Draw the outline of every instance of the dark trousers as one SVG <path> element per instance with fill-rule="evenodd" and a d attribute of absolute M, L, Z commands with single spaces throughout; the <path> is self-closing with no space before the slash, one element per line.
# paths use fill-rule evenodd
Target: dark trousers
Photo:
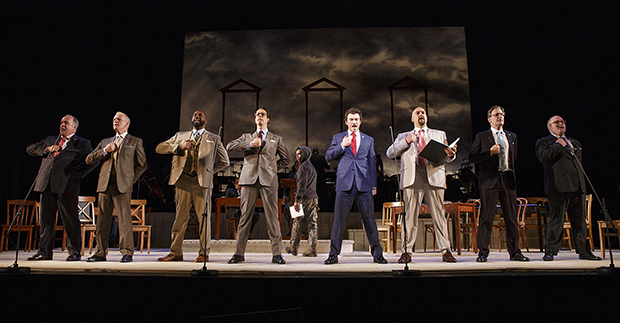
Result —
<path fill-rule="evenodd" d="M 56 223 L 56 212 L 58 212 L 62 220 L 68 238 L 67 247 L 69 255 L 81 255 L 81 224 L 79 220 L 77 207 L 78 201 L 78 194 L 68 189 L 63 193 L 53 193 L 48 186 L 45 191 L 41 193 L 40 198 L 41 203 L 40 210 L 40 247 L 38 253 L 45 257 L 52 257 L 56 233 L 55 227 Z"/>
<path fill-rule="evenodd" d="M 571 193 L 564 193 L 550 194 L 547 196 L 550 212 L 550 218 L 547 226 L 545 252 L 556 255 L 561 247 L 563 237 L 562 232 L 565 219 L 567 213 L 571 224 L 571 229 L 575 250 L 580 254 L 588 254 L 591 250 L 586 238 L 585 207 L 585 195 L 580 192 L 573 192 Z"/>
<path fill-rule="evenodd" d="M 511 257 L 521 252 L 518 243 L 518 235 L 517 212 L 516 190 L 510 188 L 504 175 L 500 175 L 496 184 L 492 189 L 481 189 L 481 209 L 477 237 L 477 245 L 479 249 L 479 254 L 488 256 L 491 233 L 496 212 L 496 204 L 499 199 L 502 210 L 502 217 L 504 218 L 506 229 L 506 239 L 508 252 Z"/>
<path fill-rule="evenodd" d="M 335 210 L 333 226 L 331 233 L 330 256 L 335 256 L 340 255 L 344 230 L 346 230 L 348 217 L 354 202 L 356 203 L 362 219 L 373 257 L 378 257 L 383 255 L 383 251 L 378 238 L 378 233 L 374 213 L 374 202 L 372 192 L 361 192 L 357 191 L 355 182 L 352 189 L 348 191 L 340 191 L 336 192 Z"/>

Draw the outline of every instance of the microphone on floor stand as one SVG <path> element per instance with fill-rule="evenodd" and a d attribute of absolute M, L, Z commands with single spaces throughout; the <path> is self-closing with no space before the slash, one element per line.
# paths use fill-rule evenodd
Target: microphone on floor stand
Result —
<path fill-rule="evenodd" d="M 23 208 L 29 196 L 32 192 L 34 188 L 35 184 L 37 180 L 35 176 L 35 179 L 31 185 L 27 193 L 18 210 L 14 215 L 6 234 L 7 245 L 9 241 L 13 242 L 9 239 L 9 235 L 12 231 L 16 223 L 18 228 L 17 233 L 17 241 L 18 242 L 14 243 L 15 247 L 15 258 L 14 263 L 10 266 L 6 268 L 0 268 L 0 273 L 20 273 L 18 274 L 30 273 L 31 269 L 30 267 L 19 267 L 18 263 L 19 249 L 19 245 L 21 238 L 22 216 Z M 65 128 L 63 127 L 54 142 L 53 146 L 58 144 L 60 139 Z M 44 161 L 54 155 L 54 152 L 50 151 L 45 157 Z"/>
<path fill-rule="evenodd" d="M 217 277 L 220 273 L 216 270 L 207 270 L 207 254 L 200 254 L 200 247 L 199 249 L 199 256 L 203 256 L 203 267 L 198 270 L 192 270 L 191 277 Z M 206 222 L 210 220 L 208 216 L 208 212 L 210 211 L 209 206 L 210 199 L 205 198 L 205 203 L 204 212 L 202 215 L 202 221 L 199 232 L 200 240 L 205 240 L 203 245 L 201 241 L 202 250 L 206 253 L 206 249 L 207 239 L 201 239 L 206 226 Z M 216 150 L 221 141 L 222 140 L 217 139 L 215 149 Z M 222 126 L 220 126 L 218 132 L 218 138 L 220 135 L 222 130 Z"/>
<path fill-rule="evenodd" d="M 404 246 L 405 254 L 405 266 L 403 270 L 393 270 L 393 276 L 405 277 L 414 276 L 420 276 L 421 272 L 418 270 L 410 270 L 408 265 L 409 261 L 409 257 L 406 256 L 408 252 L 407 247 L 407 237 L 406 216 L 405 207 L 403 199 L 403 191 L 400 184 L 401 182 L 401 174 L 398 166 L 397 159 L 396 155 L 393 160 L 397 170 L 398 186 L 397 202 L 400 202 L 402 210 L 396 217 L 394 213 L 392 216 L 392 221 L 394 221 L 394 238 L 396 241 L 396 235 L 398 224 L 398 218 L 401 218 L 402 228 L 403 232 L 402 245 Z M 392 147 L 395 147 L 395 139 L 393 129 L 390 125 L 390 130 L 392 142 Z"/>

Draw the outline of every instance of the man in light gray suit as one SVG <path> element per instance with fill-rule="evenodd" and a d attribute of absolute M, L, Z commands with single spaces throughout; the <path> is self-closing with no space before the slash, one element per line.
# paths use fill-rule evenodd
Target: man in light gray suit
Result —
<path fill-rule="evenodd" d="M 281 255 L 282 238 L 280 228 L 278 212 L 278 184 L 277 171 L 283 168 L 289 164 L 288 151 L 281 137 L 267 130 L 267 126 L 270 119 L 267 110 L 261 107 L 254 112 L 257 129 L 254 133 L 247 133 L 236 139 L 229 142 L 226 147 L 227 150 L 244 150 L 244 162 L 239 183 L 243 188 L 241 192 L 241 215 L 238 225 L 236 251 L 228 263 L 240 263 L 245 261 L 244 255 L 250 233 L 252 219 L 259 192 L 262 200 L 265 213 L 268 233 L 271 241 L 272 256 L 272 263 L 286 264 Z"/>
<path fill-rule="evenodd" d="M 409 250 L 412 250 L 417 236 L 419 212 L 424 196 L 429 207 L 436 235 L 436 242 L 442 252 L 442 260 L 446 262 L 456 262 L 450 251 L 450 242 L 448 238 L 448 230 L 444 206 L 444 193 L 446 186 L 444 163 L 453 161 L 456 157 L 456 145 L 452 148 L 445 148 L 446 155 L 442 161 L 436 163 L 418 156 L 419 153 L 430 140 L 435 140 L 446 145 L 448 144 L 445 132 L 440 130 L 429 129 L 427 125 L 428 118 L 425 109 L 417 106 L 413 111 L 411 120 L 415 127 L 412 131 L 401 133 L 387 151 L 388 158 L 394 158 L 401 155 L 401 176 L 400 187 L 403 191 L 405 206 L 406 239 L 407 244 L 402 247 L 403 252 L 398 262 L 402 263 L 411 261 Z M 405 231 L 401 231 L 401 240 L 405 241 Z"/>
<path fill-rule="evenodd" d="M 97 190 L 99 192 L 98 201 L 99 215 L 97 219 L 95 235 L 96 239 L 96 251 L 92 257 L 87 258 L 87 262 L 106 261 L 106 256 L 113 211 L 117 210 L 119 225 L 119 248 L 122 255 L 121 262 L 131 262 L 134 250 L 131 208 L 131 196 L 133 185 L 147 168 L 146 158 L 142 139 L 128 134 L 128 128 L 130 124 L 129 116 L 121 112 L 117 112 L 113 119 L 113 125 L 116 135 L 102 140 L 98 145 L 86 158 L 86 164 L 90 165 L 100 161 L 101 165 Z"/>
<path fill-rule="evenodd" d="M 157 145 L 156 152 L 160 154 L 173 154 L 172 164 L 169 185 L 175 185 L 176 218 L 171 231 L 172 240 L 169 254 L 158 259 L 158 261 L 183 261 L 182 245 L 190 215 L 192 203 L 199 219 L 199 226 L 201 230 L 200 239 L 200 248 L 196 262 L 208 261 L 210 249 L 211 227 L 211 199 L 213 184 L 213 175 L 229 165 L 228 154 L 218 136 L 206 130 L 205 126 L 207 121 L 204 111 L 198 110 L 192 114 L 192 124 L 194 129 L 190 131 L 178 132 L 171 138 Z M 204 214 L 206 214 L 206 226 L 203 226 Z"/>

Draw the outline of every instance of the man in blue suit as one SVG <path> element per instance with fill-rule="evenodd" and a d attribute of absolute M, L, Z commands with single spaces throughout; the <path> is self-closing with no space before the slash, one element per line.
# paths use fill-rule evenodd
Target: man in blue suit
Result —
<path fill-rule="evenodd" d="M 326 161 L 339 160 L 337 172 L 335 211 L 334 220 L 331 235 L 331 241 L 329 257 L 324 261 L 326 265 L 338 263 L 338 256 L 341 250 L 343 232 L 346 228 L 347 221 L 352 205 L 356 202 L 362 218 L 369 243 L 371 247 L 371 253 L 375 263 L 387 264 L 387 260 L 383 256 L 383 251 L 378 238 L 378 233 L 374 213 L 374 204 L 373 197 L 376 193 L 377 186 L 374 142 L 373 138 L 360 132 L 359 128 L 362 122 L 362 112 L 356 108 L 350 108 L 345 113 L 345 120 L 348 130 L 334 135 L 331 143 L 326 153 Z"/>

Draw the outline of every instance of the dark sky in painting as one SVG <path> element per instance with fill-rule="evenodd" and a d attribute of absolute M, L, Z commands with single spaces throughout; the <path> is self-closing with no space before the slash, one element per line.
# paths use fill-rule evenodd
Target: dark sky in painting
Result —
<path fill-rule="evenodd" d="M 238 80 L 243 79 L 261 88 L 259 103 L 271 112 L 270 131 L 282 135 L 290 151 L 305 143 L 305 97 L 302 88 L 324 77 L 345 87 L 343 98 L 343 109 L 354 106 L 363 111 L 362 131 L 374 137 L 376 152 L 383 156 L 386 174 L 393 174 L 396 169 L 395 163 L 385 160 L 385 152 L 391 141 L 390 129 L 391 119 L 388 86 L 408 75 L 430 86 L 428 98 L 430 127 L 445 130 L 450 141 L 461 137 L 458 161 L 464 158 L 471 142 L 471 120 L 468 76 L 464 29 L 460 27 L 429 27 L 425 28 L 380 28 L 269 30 L 187 33 L 185 42 L 180 129 L 190 129 L 190 114 L 197 109 L 204 109 L 209 118 L 207 129 L 216 133 L 222 122 L 222 95 L 219 89 Z M 339 92 L 309 92 L 309 147 L 318 147 L 324 154 L 333 134 L 339 132 L 344 117 L 340 115 Z M 255 93 L 228 93 L 226 97 L 225 129 L 223 141 L 226 142 L 254 129 L 252 114 L 256 105 Z M 395 134 L 412 129 L 410 118 L 412 107 L 424 105 L 424 91 L 394 91 Z M 447 170 L 454 171 L 461 165 L 455 161 Z M 325 82 L 315 87 L 333 87 Z M 239 84 L 236 89 L 248 87 Z"/>

